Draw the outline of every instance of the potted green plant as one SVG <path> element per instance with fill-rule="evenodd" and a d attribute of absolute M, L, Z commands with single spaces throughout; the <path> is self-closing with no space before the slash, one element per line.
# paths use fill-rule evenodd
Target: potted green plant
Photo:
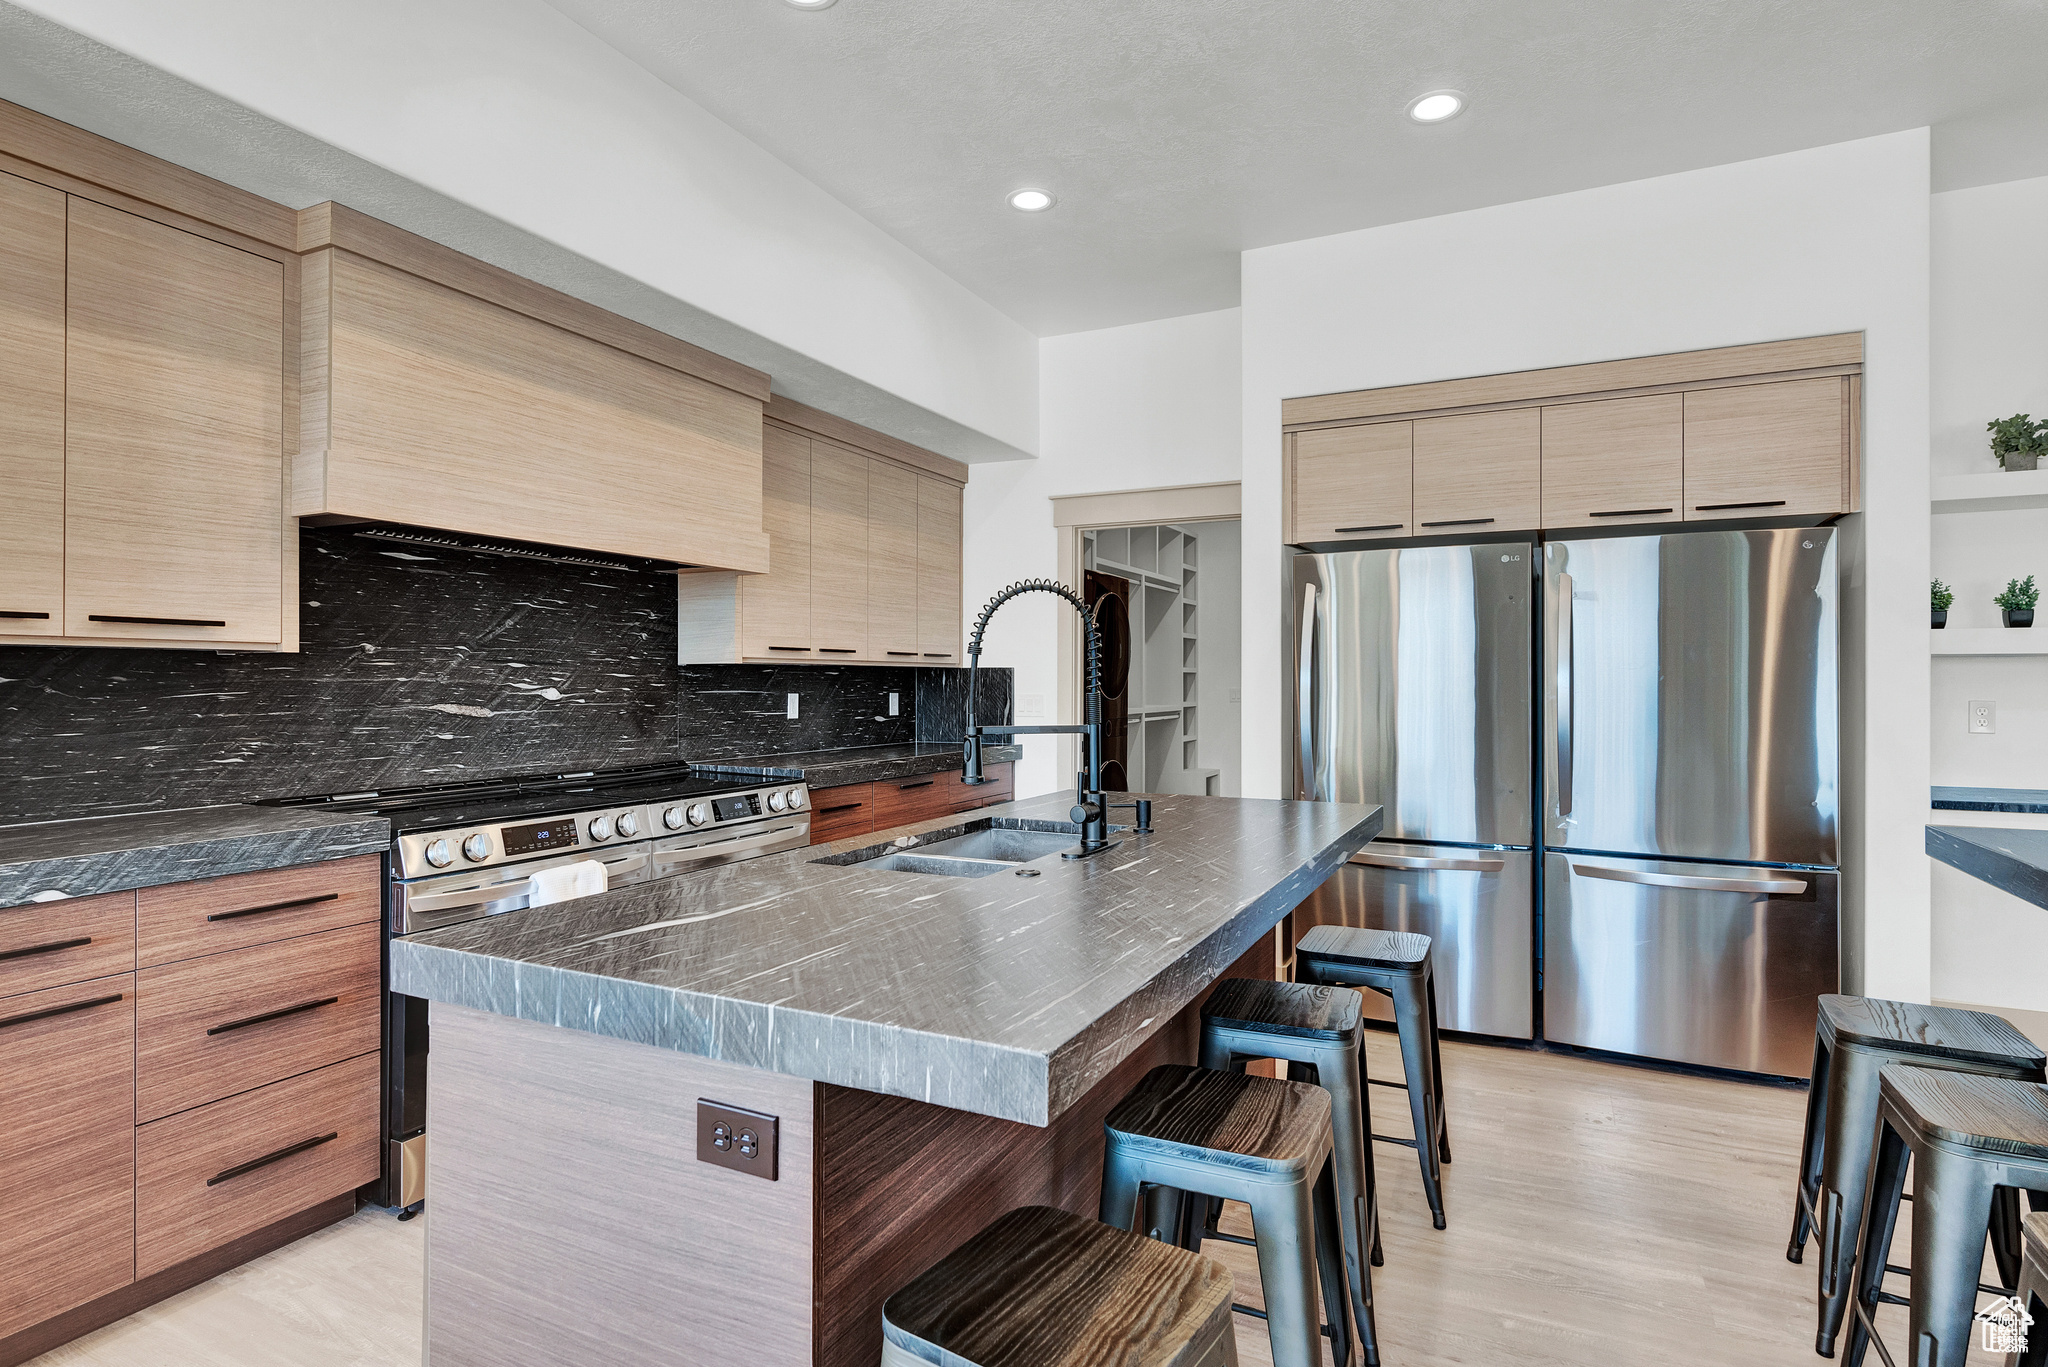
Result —
<path fill-rule="evenodd" d="M 1933 629 L 1945 629 L 1948 610 L 1952 605 L 1955 596 L 1952 589 L 1939 579 L 1933 579 L 1932 584 L 1931 611 L 1931 625 Z"/>
<path fill-rule="evenodd" d="M 1993 601 L 2001 608 L 2005 626 L 2011 628 L 2029 628 L 2033 625 L 2034 611 L 2039 595 L 2033 576 L 2029 575 L 2023 580 L 2010 580 L 2004 590 Z"/>
<path fill-rule="evenodd" d="M 2005 471 L 2030 471 L 2036 469 L 2041 453 L 2048 448 L 2048 419 L 2038 422 L 2022 412 L 2008 418 L 1991 421 L 1987 425 L 1993 453 Z"/>

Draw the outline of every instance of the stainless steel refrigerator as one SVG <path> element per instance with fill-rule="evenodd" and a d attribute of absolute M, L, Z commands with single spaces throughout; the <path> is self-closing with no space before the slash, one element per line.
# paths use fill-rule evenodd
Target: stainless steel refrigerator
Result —
<path fill-rule="evenodd" d="M 1545 1038 L 1607 1051 L 1801 1077 L 1809 1068 L 1816 995 L 1838 990 L 1838 564 L 1831 527 L 1554 540 L 1543 546 L 1543 1026 Z"/>
<path fill-rule="evenodd" d="M 1533 1033 L 1535 855 L 1532 786 L 1534 546 L 1533 542 L 1301 554 L 1292 559 L 1293 658 L 1288 701 L 1294 793 L 1301 798 L 1379 804 L 1385 809 L 1383 837 L 1359 853 L 1296 912 L 1295 934 L 1322 922 L 1417 931 L 1432 936 L 1441 1027 L 1525 1039 Z M 1383 998 L 1367 993 L 1367 1011 L 1388 1015 Z"/>

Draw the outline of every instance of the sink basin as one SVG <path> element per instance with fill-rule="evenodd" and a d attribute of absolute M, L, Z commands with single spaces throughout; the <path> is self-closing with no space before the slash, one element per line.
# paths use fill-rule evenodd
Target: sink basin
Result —
<path fill-rule="evenodd" d="M 1070 834 L 997 828 L 986 828 L 945 840 L 919 846 L 915 854 L 965 860 L 989 860 L 1012 864 L 1027 862 L 1075 847 L 1076 837 Z"/>
<path fill-rule="evenodd" d="M 978 878 L 1009 871 L 1015 867 L 1014 863 L 991 860 L 954 858 L 928 855 L 921 850 L 891 854 L 863 862 L 865 866 L 902 872 L 973 878 Z"/>

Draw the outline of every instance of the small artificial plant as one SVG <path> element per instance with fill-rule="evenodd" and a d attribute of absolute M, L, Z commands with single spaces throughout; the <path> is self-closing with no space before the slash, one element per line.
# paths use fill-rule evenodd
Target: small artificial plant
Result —
<path fill-rule="evenodd" d="M 1946 611 L 1952 606 L 1954 599 L 1954 591 L 1940 579 L 1932 580 L 1931 607 L 1935 611 Z"/>
<path fill-rule="evenodd" d="M 2034 581 L 2034 576 L 2030 575 L 2023 580 L 2015 579 L 2009 581 L 2005 589 L 1994 598 L 1995 605 L 2005 610 L 2032 610 L 2038 604 L 2039 592 Z"/>
<path fill-rule="evenodd" d="M 2021 413 L 2008 418 L 1990 421 L 1987 425 L 1993 453 L 2002 468 L 2006 466 L 2008 455 L 2039 455 L 2048 449 L 2048 420 L 2036 421 L 2029 414 Z"/>

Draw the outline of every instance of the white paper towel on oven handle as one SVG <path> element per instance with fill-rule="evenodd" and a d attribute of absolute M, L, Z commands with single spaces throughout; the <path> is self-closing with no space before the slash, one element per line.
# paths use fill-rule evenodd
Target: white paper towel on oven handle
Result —
<path fill-rule="evenodd" d="M 530 875 L 528 891 L 528 906 L 537 907 L 603 892 L 608 889 L 609 879 L 605 866 L 597 860 L 583 860 L 577 862 L 545 869 Z"/>

